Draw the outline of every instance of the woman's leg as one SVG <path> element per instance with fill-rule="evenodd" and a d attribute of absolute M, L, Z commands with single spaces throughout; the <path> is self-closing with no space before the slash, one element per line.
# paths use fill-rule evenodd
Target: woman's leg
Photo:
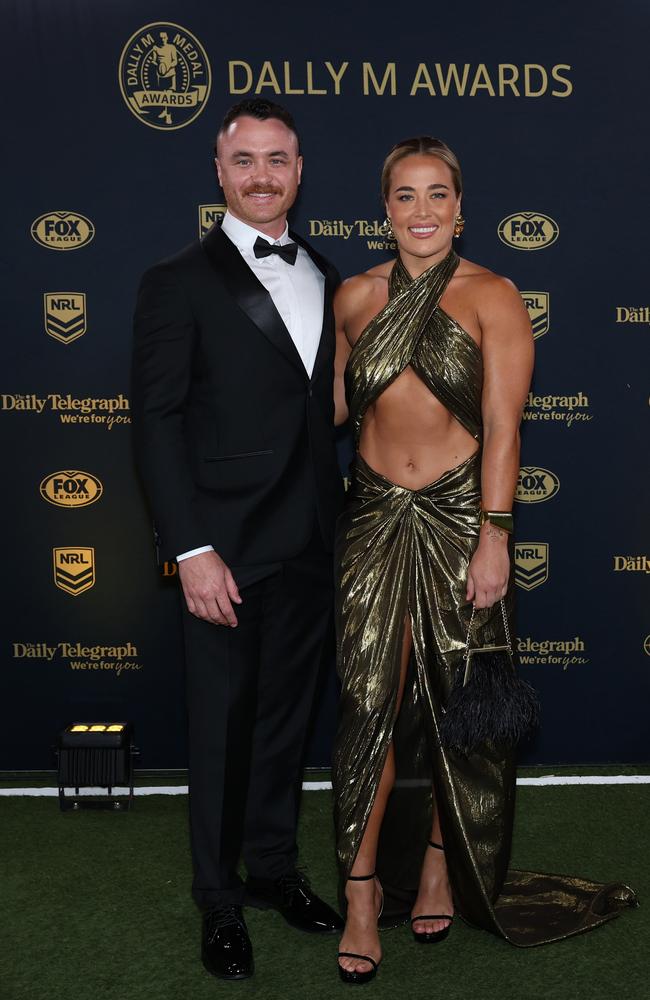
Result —
<path fill-rule="evenodd" d="M 412 910 L 412 917 L 421 914 L 453 914 L 453 900 L 448 875 L 444 850 L 429 846 L 425 853 L 422 867 L 417 899 Z M 450 925 L 450 920 L 428 920 L 416 920 L 412 925 L 413 931 L 420 934 L 440 931 Z M 434 815 L 430 840 L 436 844 L 443 845 L 438 811 L 435 807 L 435 791 L 431 790 L 434 807 Z"/>
<path fill-rule="evenodd" d="M 381 903 L 381 891 L 376 878 L 366 881 L 347 881 L 345 890 L 347 905 L 346 923 L 339 950 L 369 955 L 377 962 L 381 959 L 381 952 L 377 924 L 377 919 Z M 387 802 L 395 780 L 395 764 L 394 749 L 391 741 L 377 792 L 360 846 L 350 874 L 358 877 L 375 872 L 378 840 Z M 412 637 L 410 619 L 406 618 L 401 656 L 396 715 L 401 705 L 412 644 Z M 369 963 L 350 958 L 339 958 L 339 964 L 349 971 L 368 972 L 371 968 Z"/>

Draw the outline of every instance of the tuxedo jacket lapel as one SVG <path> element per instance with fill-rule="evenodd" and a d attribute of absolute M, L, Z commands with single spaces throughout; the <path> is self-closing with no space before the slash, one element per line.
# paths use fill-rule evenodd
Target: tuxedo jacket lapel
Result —
<path fill-rule="evenodd" d="M 232 242 L 215 224 L 202 239 L 202 247 L 212 265 L 221 277 L 229 292 L 252 321 L 280 352 L 307 378 L 307 372 L 290 335 L 268 292 L 245 262 L 236 246 Z"/>

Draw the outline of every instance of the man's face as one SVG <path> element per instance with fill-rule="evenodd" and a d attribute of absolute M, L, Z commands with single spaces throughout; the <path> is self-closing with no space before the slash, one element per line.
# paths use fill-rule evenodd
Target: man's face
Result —
<path fill-rule="evenodd" d="M 263 121 L 247 116 L 241 116 L 234 121 L 218 140 L 216 164 L 219 182 L 223 190 L 229 211 L 239 219 L 273 238 L 280 236 L 284 230 L 287 212 L 295 200 L 302 172 L 302 157 L 298 155 L 298 147 L 296 135 L 280 121 L 272 118 Z"/>

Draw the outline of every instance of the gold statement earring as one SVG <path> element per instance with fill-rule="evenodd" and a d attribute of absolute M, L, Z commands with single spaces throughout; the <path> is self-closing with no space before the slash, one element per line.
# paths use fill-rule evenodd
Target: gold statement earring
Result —
<path fill-rule="evenodd" d="M 465 220 L 461 214 L 456 217 L 453 233 L 454 237 L 459 237 L 462 233 L 465 227 Z"/>
<path fill-rule="evenodd" d="M 383 233 L 388 240 L 395 241 L 395 236 L 392 227 L 391 221 L 389 216 L 387 216 L 385 222 L 381 228 Z"/>

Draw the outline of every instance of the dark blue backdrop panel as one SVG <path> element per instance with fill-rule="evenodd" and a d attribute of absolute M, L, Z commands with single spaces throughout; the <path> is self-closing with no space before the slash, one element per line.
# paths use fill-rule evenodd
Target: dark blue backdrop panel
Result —
<path fill-rule="evenodd" d="M 58 729 L 78 717 L 133 719 L 145 767 L 185 765 L 182 644 L 176 581 L 155 566 L 148 515 L 132 466 L 128 407 L 131 318 L 138 277 L 147 266 L 190 242 L 222 203 L 210 154 L 213 136 L 228 105 L 257 93 L 286 103 L 300 124 L 305 160 L 304 181 L 291 223 L 348 276 L 390 256 L 380 232 L 379 171 L 384 156 L 394 141 L 422 132 L 442 136 L 457 152 L 464 167 L 466 228 L 460 253 L 513 279 L 526 298 L 537 332 L 537 367 L 523 425 L 521 493 L 517 505 L 518 643 L 523 673 L 542 693 L 544 725 L 522 758 L 536 763 L 646 760 L 650 657 L 647 436 L 650 305 L 644 263 L 648 219 L 646 96 L 648 5 L 591 3 L 588 11 L 555 2 L 535 6 L 510 0 L 497 8 L 467 0 L 461 15 L 416 0 L 405 8 L 380 1 L 372 10 L 329 3 L 326 14 L 290 2 L 272 13 L 261 3 L 227 10 L 195 0 L 97 3 L 43 0 L 4 9 L 10 39 L 3 60 L 12 94 L 3 111 L 11 145 L 5 155 L 4 349 L 0 425 L 6 463 L 2 655 L 3 707 L 1 768 L 49 767 L 49 747 Z M 330 650 L 309 751 L 310 764 L 328 764 L 336 709 L 336 688 Z M 342 469 L 350 458 L 349 440 L 340 437 Z"/>

